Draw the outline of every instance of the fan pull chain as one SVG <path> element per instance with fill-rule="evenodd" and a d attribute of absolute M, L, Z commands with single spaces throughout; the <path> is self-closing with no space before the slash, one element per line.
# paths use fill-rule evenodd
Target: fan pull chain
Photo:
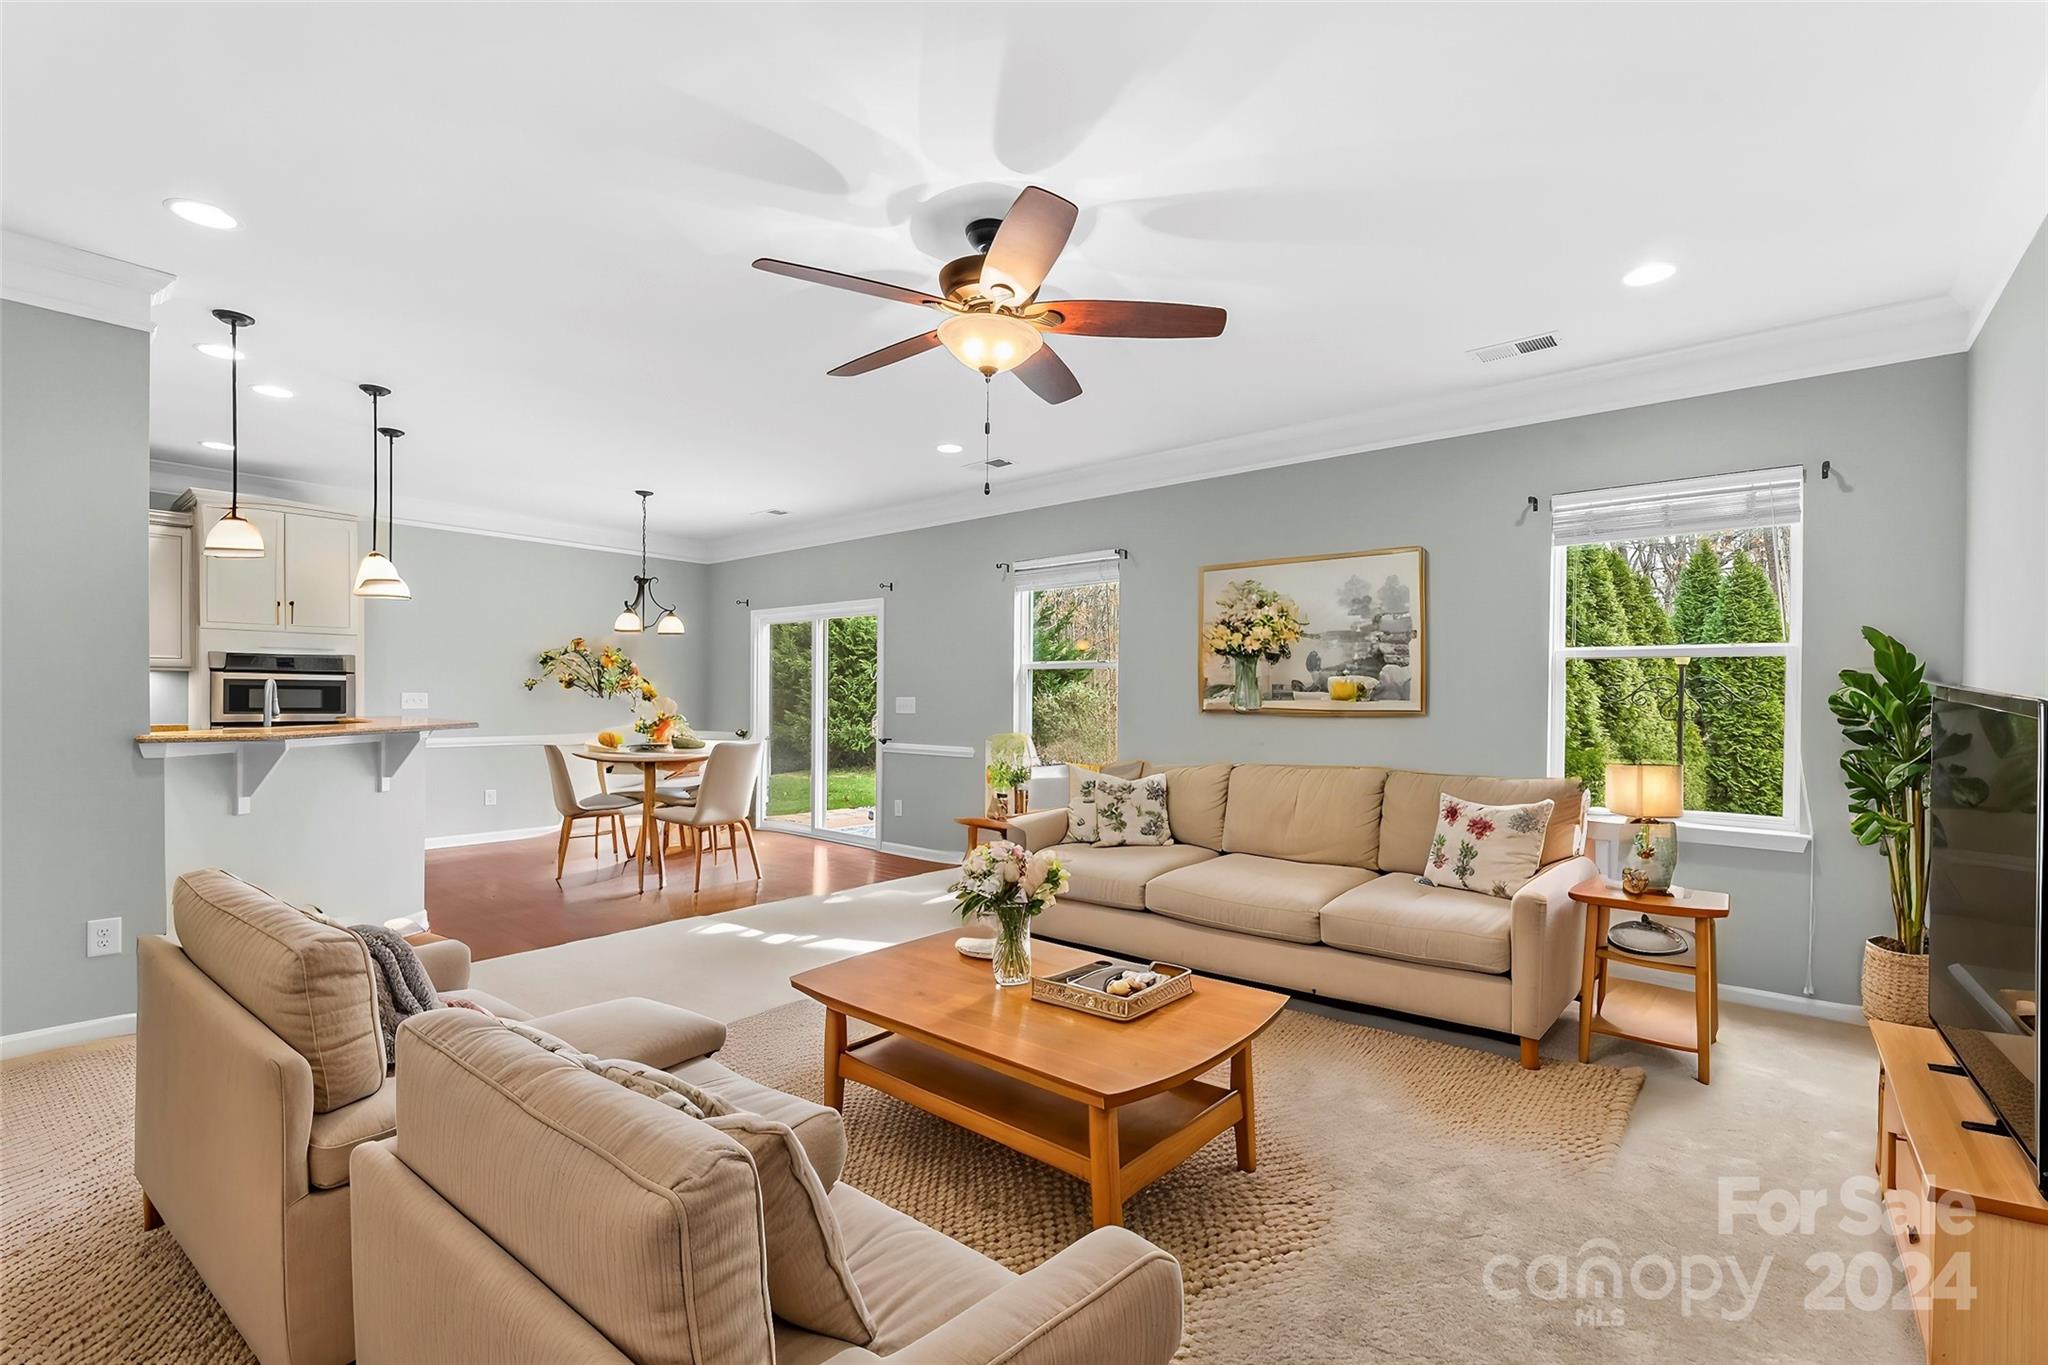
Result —
<path fill-rule="evenodd" d="M 984 452 L 984 496 L 991 496 L 990 470 L 992 435 L 992 375 L 985 375 Z"/>

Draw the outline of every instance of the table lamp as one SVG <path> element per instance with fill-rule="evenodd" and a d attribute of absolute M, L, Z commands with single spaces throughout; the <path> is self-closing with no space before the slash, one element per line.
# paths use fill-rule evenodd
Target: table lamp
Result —
<path fill-rule="evenodd" d="M 1683 814 L 1682 769 L 1676 763 L 1614 764 L 1606 767 L 1606 802 L 1609 810 L 1630 819 L 1631 836 L 1621 853 L 1621 885 L 1630 895 L 1670 892 L 1675 869 L 1678 831 L 1671 822 Z M 1617 927 L 1609 939 L 1625 950 L 1656 955 L 1683 952 L 1687 946 L 1682 936 L 1645 916 Z"/>

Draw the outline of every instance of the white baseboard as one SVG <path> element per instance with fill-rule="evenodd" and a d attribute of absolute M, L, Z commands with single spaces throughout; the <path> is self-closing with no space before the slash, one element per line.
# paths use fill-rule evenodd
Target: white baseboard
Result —
<path fill-rule="evenodd" d="M 425 846 L 428 850 L 515 841 L 549 835 L 559 835 L 559 822 L 542 826 L 452 835 L 432 836 L 425 839 Z"/>
<path fill-rule="evenodd" d="M 1855 1025 L 1862 1025 L 1866 1021 L 1860 1005 L 1723 983 L 1720 990 L 1723 1001 L 1776 1011 Z M 1616 962 L 1611 964 L 1611 975 L 1658 985 L 1670 985 L 1671 974 Z"/>
<path fill-rule="evenodd" d="M 887 841 L 883 841 L 878 846 L 881 852 L 954 866 L 958 864 L 962 853 L 956 850 L 941 850 Z"/>
<path fill-rule="evenodd" d="M 135 1032 L 136 1016 L 133 1012 L 0 1036 L 0 1059 L 9 1059 Z"/>

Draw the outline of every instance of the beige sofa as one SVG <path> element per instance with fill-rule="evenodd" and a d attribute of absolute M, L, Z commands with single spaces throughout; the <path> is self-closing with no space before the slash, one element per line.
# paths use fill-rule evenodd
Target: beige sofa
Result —
<path fill-rule="evenodd" d="M 163 1222 L 260 1360 L 269 1365 L 337 1365 L 355 1356 L 350 1268 L 350 1157 L 356 1146 L 392 1135 L 400 1105 L 397 1081 L 387 1073 L 368 955 L 360 940 L 220 871 L 181 876 L 173 906 L 179 941 L 153 935 L 139 939 L 135 1172 L 145 1193 L 144 1226 Z M 666 1069 L 790 1125 L 819 1169 L 836 1175 L 845 1153 L 838 1115 L 752 1083 L 710 1060 L 726 1031 L 712 1019 L 654 1001 L 622 998 L 532 1019 L 534 1025 L 598 1056 L 631 1058 Z M 508 1003 L 468 989 L 469 952 L 460 942 L 442 941 L 418 950 L 438 992 L 473 999 L 507 1018 L 531 1017 Z M 484 1017 L 453 1008 L 437 1014 Z"/>
<path fill-rule="evenodd" d="M 871 1320 L 873 1337 L 861 1345 L 795 1326 L 776 1315 L 775 1306 L 818 1302 L 820 1275 L 836 1297 L 845 1281 L 775 1251 L 813 1226 L 768 1193 L 772 1178 L 731 1134 L 612 1083 L 481 1018 L 444 1010 L 413 1017 L 398 1032 L 398 1135 L 356 1148 L 352 1160 L 357 1345 L 362 1363 L 659 1361 L 711 1365 L 862 1365 L 887 1359 L 943 1365 L 1093 1365 L 1167 1365 L 1182 1341 L 1180 1268 L 1169 1255 L 1122 1228 L 1101 1228 L 1021 1276 L 819 1171 L 844 1268 Z"/>
<path fill-rule="evenodd" d="M 1166 766 L 1132 762 L 1110 767 L 1111 775 L 1166 774 L 1171 845 L 1105 847 L 1066 842 L 1067 809 L 1037 810 L 1012 821 L 1013 834 L 1035 850 L 1055 846 L 1073 881 L 1057 905 L 1034 921 L 1034 934 L 1122 955 L 1170 961 L 1204 971 L 1518 1036 L 1524 1066 L 1538 1066 L 1537 1042 L 1579 992 L 1584 913 L 1567 892 L 1597 869 L 1582 855 L 1586 794 L 1574 780 L 1458 776 L 1363 767 L 1226 764 Z M 1539 872 L 1511 900 L 1418 883 L 1444 795 L 1489 804 L 1555 801 Z"/>

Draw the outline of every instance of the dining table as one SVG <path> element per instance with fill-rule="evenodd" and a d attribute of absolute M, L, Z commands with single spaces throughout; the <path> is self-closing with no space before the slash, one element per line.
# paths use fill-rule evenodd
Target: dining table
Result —
<path fill-rule="evenodd" d="M 650 859 L 658 860 L 659 833 L 656 826 L 657 784 L 661 775 L 685 774 L 702 766 L 708 759 L 710 745 L 692 751 L 667 748 L 604 748 L 593 744 L 584 746 L 575 751 L 577 757 L 600 764 L 600 787 L 604 785 L 602 775 L 613 764 L 625 764 L 638 768 L 641 774 L 641 833 L 635 848 L 639 891 L 644 893 L 646 870 Z M 666 883 L 657 860 L 657 887 Z"/>

